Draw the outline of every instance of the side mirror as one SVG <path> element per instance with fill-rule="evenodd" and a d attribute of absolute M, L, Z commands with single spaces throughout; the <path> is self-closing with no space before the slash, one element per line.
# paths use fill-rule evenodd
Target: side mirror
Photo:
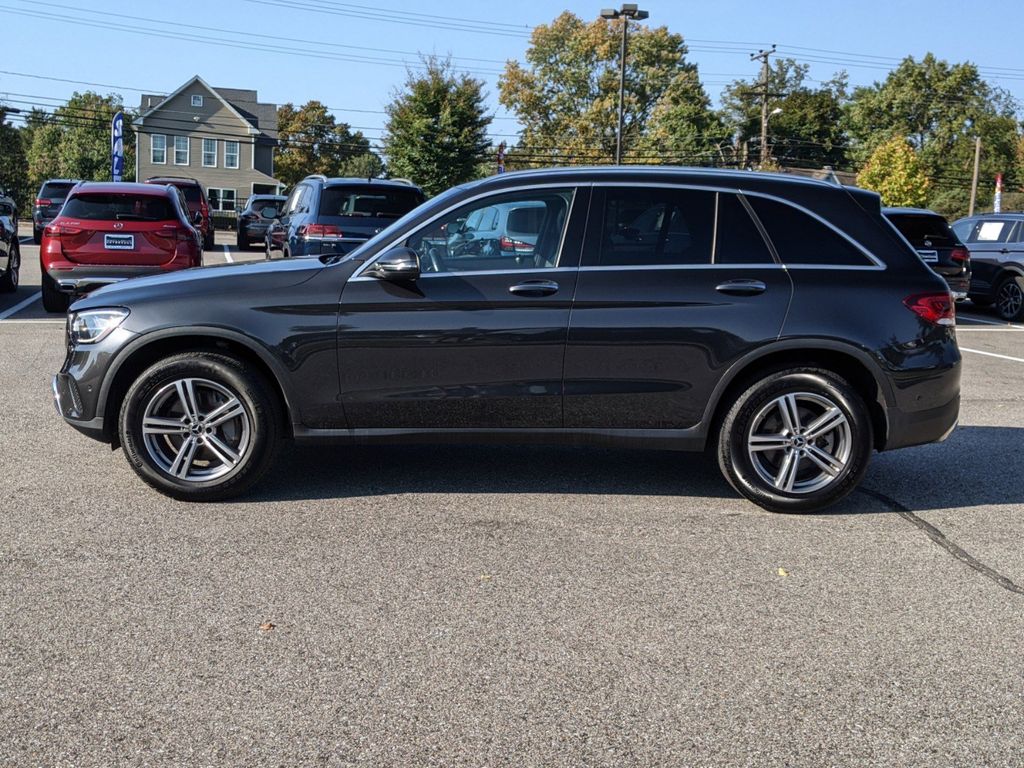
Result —
<path fill-rule="evenodd" d="M 201 224 L 203 219 L 201 211 L 196 211 L 192 217 L 193 223 L 197 224 Z"/>
<path fill-rule="evenodd" d="M 405 247 L 396 247 L 383 254 L 373 265 L 368 274 L 379 279 L 394 282 L 409 282 L 417 280 L 420 276 L 420 267 L 419 256 L 413 249 Z"/>

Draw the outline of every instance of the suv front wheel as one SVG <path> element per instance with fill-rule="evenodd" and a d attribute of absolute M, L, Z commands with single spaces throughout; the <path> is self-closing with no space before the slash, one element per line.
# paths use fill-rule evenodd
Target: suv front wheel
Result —
<path fill-rule="evenodd" d="M 768 374 L 749 387 L 738 397 L 723 421 L 719 437 L 719 465 L 726 478 L 736 491 L 763 508 L 776 512 L 810 512 L 819 510 L 840 500 L 856 487 L 866 472 L 873 446 L 871 421 L 864 400 L 843 378 L 828 370 L 812 368 L 792 368 Z"/>
<path fill-rule="evenodd" d="M 192 352 L 172 356 L 153 365 L 140 376 L 130 388 L 120 409 L 119 436 L 130 465 L 147 484 L 174 498 L 191 501 L 214 501 L 243 493 L 260 479 L 272 462 L 279 444 L 281 416 L 277 399 L 266 380 L 234 357 L 209 352 Z"/>

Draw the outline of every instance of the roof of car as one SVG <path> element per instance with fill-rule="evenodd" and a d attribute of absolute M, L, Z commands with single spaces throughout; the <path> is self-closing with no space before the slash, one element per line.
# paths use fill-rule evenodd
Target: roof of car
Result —
<path fill-rule="evenodd" d="M 48 179 L 43 182 L 43 185 L 54 183 L 69 184 L 76 184 L 81 180 L 75 179 L 69 179 L 55 178 L 53 179 Z"/>
<path fill-rule="evenodd" d="M 559 179 L 564 177 L 576 180 L 614 180 L 625 177 L 658 177 L 695 180 L 703 178 L 713 179 L 717 185 L 728 181 L 747 182 L 754 180 L 776 182 L 815 188 L 837 189 L 841 188 L 856 189 L 855 187 L 841 187 L 832 182 L 788 174 L 716 168 L 662 165 L 656 166 L 630 165 L 615 166 L 578 166 L 523 170 L 489 176 L 477 183 L 482 183 L 529 178 L 535 179 L 548 177 Z"/>
<path fill-rule="evenodd" d="M 169 194 L 168 186 L 149 183 L 119 182 L 83 182 L 76 188 L 75 193 L 126 194 L 138 194 L 158 196 Z"/>
<path fill-rule="evenodd" d="M 1024 219 L 1024 212 L 1002 212 L 998 213 L 979 213 L 972 216 L 964 217 L 958 221 L 968 220 L 1000 218 L 1015 220 Z"/>
<path fill-rule="evenodd" d="M 405 181 L 400 181 L 388 179 L 384 179 L 360 177 L 327 177 L 325 183 L 329 186 L 339 184 L 357 184 L 364 185 L 369 184 L 375 186 L 379 185 L 409 189 L 420 189 L 416 186 Z"/>
<path fill-rule="evenodd" d="M 201 186 L 200 182 L 194 178 L 170 175 L 168 176 L 156 176 L 146 179 L 144 183 L 177 183 L 182 182 L 189 183 Z"/>
<path fill-rule="evenodd" d="M 941 217 L 942 215 L 934 211 L 928 209 L 908 207 L 886 207 L 882 209 L 883 214 L 916 215 L 924 215 L 937 216 Z"/>

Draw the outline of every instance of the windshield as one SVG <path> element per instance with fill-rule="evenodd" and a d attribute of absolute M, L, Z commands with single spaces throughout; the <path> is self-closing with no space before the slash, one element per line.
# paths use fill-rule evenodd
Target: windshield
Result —
<path fill-rule="evenodd" d="M 321 194 L 319 210 L 320 215 L 344 217 L 386 218 L 397 219 L 419 205 L 423 200 L 422 195 L 415 188 L 386 187 L 382 185 L 371 185 L 355 186 L 347 184 L 326 187 Z"/>
<path fill-rule="evenodd" d="M 165 196 L 129 194 L 81 194 L 69 199 L 62 212 L 63 217 L 84 220 L 121 220 L 154 221 L 177 220 L 178 216 L 171 201 Z"/>
<path fill-rule="evenodd" d="M 328 262 L 351 258 L 357 259 L 364 258 L 364 254 L 371 252 L 382 244 L 395 238 L 400 231 L 406 228 L 413 219 L 431 213 L 436 213 L 443 209 L 450 198 L 465 190 L 465 185 L 457 185 L 433 198 L 422 206 L 416 208 L 346 254 L 339 254 L 323 259 Z"/>

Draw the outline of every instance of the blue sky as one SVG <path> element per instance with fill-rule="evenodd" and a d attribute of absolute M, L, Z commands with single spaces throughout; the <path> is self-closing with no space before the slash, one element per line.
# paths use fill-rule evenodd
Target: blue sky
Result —
<path fill-rule="evenodd" d="M 337 117 L 378 140 L 384 124 L 383 108 L 406 77 L 405 63 L 415 63 L 417 52 L 453 56 L 457 67 L 485 80 L 493 115 L 492 134 L 512 141 L 516 126 L 496 100 L 498 74 L 507 58 L 523 59 L 531 26 L 548 22 L 565 8 L 587 19 L 596 18 L 603 1 L 555 3 L 532 0 L 494 4 L 457 0 L 428 4 L 392 0 L 344 2 L 337 0 L 219 0 L 215 2 L 136 0 L 0 0 L 5 42 L 0 68 L 0 98 L 17 107 L 55 106 L 77 90 L 119 91 L 130 105 L 138 104 L 139 91 L 169 92 L 197 73 L 214 86 L 258 89 L 261 101 L 302 103 L 315 97 L 330 107 Z M 1019 54 L 1024 24 L 1024 2 L 976 4 L 967 11 L 963 3 L 946 0 L 904 2 L 787 0 L 777 3 L 650 0 L 639 5 L 651 13 L 649 23 L 684 34 L 710 95 L 716 100 L 725 84 L 738 77 L 756 77 L 757 69 L 748 53 L 776 42 L 782 54 L 809 62 L 813 79 L 824 80 L 845 68 L 854 86 L 882 79 L 899 58 L 931 51 L 948 60 L 978 63 L 991 83 L 1004 87 L 1024 103 L 1024 58 Z M 60 78 L 119 86 L 112 88 L 42 78 Z"/>

